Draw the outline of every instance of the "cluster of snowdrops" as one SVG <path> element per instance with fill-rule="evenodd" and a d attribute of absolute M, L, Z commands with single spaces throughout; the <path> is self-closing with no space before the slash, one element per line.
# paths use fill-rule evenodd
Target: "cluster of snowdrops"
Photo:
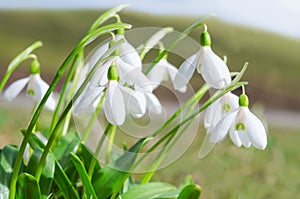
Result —
<path fill-rule="evenodd" d="M 119 6 L 104 12 L 92 25 L 85 36 L 78 44 L 66 59 L 58 71 L 51 84 L 47 84 L 40 76 L 40 65 L 37 57 L 32 51 L 41 46 L 41 42 L 37 42 L 18 55 L 9 65 L 0 85 L 1 100 L 13 100 L 26 86 L 26 95 L 35 102 L 34 110 L 27 128 L 21 131 L 24 137 L 20 147 L 8 145 L 0 153 L 0 159 L 11 155 L 7 165 L 3 167 L 12 171 L 2 170 L 0 179 L 10 179 L 1 181 L 1 195 L 5 198 L 25 197 L 38 198 L 121 198 L 170 198 L 199 198 L 201 193 L 200 187 L 190 180 L 178 188 L 170 184 L 161 182 L 151 182 L 151 178 L 169 150 L 164 150 L 158 155 L 140 180 L 134 182 L 132 175 L 134 168 L 144 160 L 147 155 L 159 147 L 167 148 L 177 141 L 176 137 L 185 132 L 178 128 L 188 124 L 205 109 L 204 126 L 207 132 L 199 156 L 203 157 L 207 155 L 215 144 L 224 140 L 227 134 L 237 147 L 243 146 L 247 148 L 251 146 L 262 150 L 266 148 L 267 142 L 266 131 L 261 121 L 248 109 L 249 101 L 245 91 L 246 82 L 240 81 L 247 67 L 247 62 L 240 72 L 230 72 L 224 60 L 214 53 L 211 47 L 212 42 L 207 27 L 202 20 L 197 21 L 190 26 L 168 46 L 164 47 L 162 39 L 174 29 L 163 27 L 136 49 L 126 38 L 126 30 L 132 26 L 122 22 L 118 13 L 126 6 Z M 140 139 L 130 147 L 124 147 L 124 152 L 115 158 L 111 154 L 111 148 L 117 127 L 124 123 L 127 116 L 142 118 L 149 112 L 153 112 L 158 115 L 163 111 L 159 98 L 152 92 L 165 81 L 171 81 L 175 90 L 182 93 L 186 92 L 187 86 L 195 71 L 202 75 L 205 83 L 198 91 L 155 131 L 150 135 Z M 174 66 L 168 62 L 168 52 L 185 37 L 196 28 L 203 28 L 199 41 L 199 49 L 178 67 Z M 91 151 L 85 142 L 100 111 L 103 111 L 107 122 L 107 126 L 95 151 Z M 80 135 L 68 132 L 72 114 L 83 114 L 87 112 L 92 113 L 85 127 L 84 135 Z M 29 76 L 16 81 L 3 90 L 6 82 L 15 69 L 24 61 L 32 60 L 29 69 Z M 51 122 L 47 128 L 48 132 L 44 133 L 36 125 L 43 109 L 53 112 Z M 86 46 L 104 35 L 110 38 L 101 43 L 91 54 L 89 59 L 85 62 L 84 51 Z M 143 58 L 152 48 L 159 48 L 157 56 L 147 68 L 143 68 Z M 63 75 L 66 74 L 65 81 L 59 95 L 52 92 Z M 195 108 L 202 98 L 209 90 L 213 94 L 196 109 Z M 97 158 L 101 150 L 106 151 L 105 163 L 100 163 Z M 150 140 L 158 135 L 162 135 L 157 142 L 148 146 Z M 239 97 L 230 91 L 241 88 L 242 93 Z M 166 130 L 167 126 L 176 120 L 176 127 Z M 110 143 L 103 149 L 103 141 L 107 136 Z M 105 21 L 113 19 L 117 22 L 105 25 Z M 180 113 L 184 114 L 183 118 L 175 120 Z M 137 155 L 143 150 L 143 156 Z"/>

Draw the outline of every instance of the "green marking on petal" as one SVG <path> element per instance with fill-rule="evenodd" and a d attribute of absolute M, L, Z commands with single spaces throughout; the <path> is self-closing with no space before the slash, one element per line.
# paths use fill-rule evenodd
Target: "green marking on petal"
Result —
<path fill-rule="evenodd" d="M 229 104 L 224 104 L 223 107 L 223 111 L 224 109 L 225 113 L 228 113 L 230 111 L 231 107 Z"/>
<path fill-rule="evenodd" d="M 244 123 L 237 123 L 235 127 L 235 129 L 240 131 L 244 131 L 245 129 L 246 128 Z"/>
<path fill-rule="evenodd" d="M 28 90 L 27 91 L 27 95 L 30 96 L 30 95 L 34 96 L 35 94 L 34 90 L 30 89 Z"/>

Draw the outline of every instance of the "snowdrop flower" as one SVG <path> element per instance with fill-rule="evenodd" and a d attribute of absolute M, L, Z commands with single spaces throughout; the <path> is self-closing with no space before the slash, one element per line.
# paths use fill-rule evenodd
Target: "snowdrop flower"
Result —
<path fill-rule="evenodd" d="M 20 79 L 16 81 L 9 86 L 4 93 L 4 99 L 10 101 L 14 99 L 23 89 L 27 84 L 27 89 L 26 93 L 28 97 L 30 97 L 36 102 L 40 102 L 44 96 L 49 86 L 45 81 L 41 79 L 40 74 L 40 66 L 37 60 L 35 60 L 31 63 L 30 68 L 30 76 L 25 78 Z M 54 110 L 56 106 L 56 101 L 53 96 L 51 93 L 44 107 L 50 110 Z"/>
<path fill-rule="evenodd" d="M 135 91 L 127 87 L 121 85 L 118 80 L 119 79 L 118 74 L 117 68 L 113 65 L 108 69 L 108 79 L 109 81 L 106 88 L 107 89 L 105 98 L 103 106 L 105 115 L 107 119 L 111 124 L 120 125 L 124 123 L 126 115 L 129 113 L 137 115 L 143 115 L 146 110 L 146 101 L 145 97 L 142 92 Z"/>
<path fill-rule="evenodd" d="M 147 76 L 152 83 L 153 87 L 153 89 L 155 89 L 164 81 L 168 81 L 168 79 L 170 79 L 174 85 L 174 80 L 176 75 L 178 72 L 177 68 L 171 64 L 167 61 L 166 57 L 164 57 L 156 64 L 148 74 Z M 181 92 L 186 92 L 187 88 L 188 87 L 184 86 L 177 90 Z"/>
<path fill-rule="evenodd" d="M 207 108 L 204 119 L 204 126 L 207 130 L 207 133 L 210 134 L 213 129 L 214 129 L 218 122 L 228 114 L 234 111 L 238 108 L 238 97 L 230 92 L 227 93 L 219 99 L 213 103 Z"/>
<path fill-rule="evenodd" d="M 175 89 L 180 89 L 188 83 L 192 76 L 196 68 L 199 73 L 201 73 L 203 78 L 207 83 L 210 86 L 217 89 L 221 89 L 225 87 L 230 84 L 231 78 L 229 70 L 227 66 L 224 61 L 213 52 L 211 48 L 211 41 L 209 33 L 205 30 L 201 35 L 200 40 L 201 45 L 200 50 L 190 57 L 181 65 L 177 74 L 174 81 Z"/>
<path fill-rule="evenodd" d="M 136 67 L 142 70 L 142 62 L 137 51 L 136 50 L 125 38 L 123 34 L 117 34 L 114 41 L 118 41 L 122 39 L 125 39 L 125 42 L 120 45 L 119 54 L 119 58 L 124 62 L 134 67 Z M 88 66 L 90 70 L 104 54 L 109 48 L 110 44 L 113 40 L 110 40 L 99 46 L 95 51 L 91 57 L 89 63 L 88 61 Z"/>
<path fill-rule="evenodd" d="M 262 123 L 248 108 L 248 102 L 249 104 L 248 98 L 245 94 L 241 94 L 239 98 L 239 108 L 227 115 L 218 123 L 214 129 L 211 134 L 210 141 L 212 143 L 217 143 L 223 140 L 229 131 L 229 135 L 234 144 L 239 147 L 243 146 L 248 148 L 252 145 L 258 149 L 264 150 L 267 145 L 267 138 L 265 129 Z"/>

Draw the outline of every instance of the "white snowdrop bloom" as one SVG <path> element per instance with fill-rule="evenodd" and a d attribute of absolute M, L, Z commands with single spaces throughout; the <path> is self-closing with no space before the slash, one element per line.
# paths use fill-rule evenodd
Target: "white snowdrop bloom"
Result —
<path fill-rule="evenodd" d="M 226 115 L 232 112 L 238 108 L 239 107 L 238 102 L 238 97 L 230 92 L 228 93 L 227 93 L 219 99 L 210 105 L 206 110 L 205 116 L 204 119 L 204 127 L 206 128 L 208 135 L 213 130 L 218 122 Z"/>
<path fill-rule="evenodd" d="M 178 73 L 178 69 L 167 61 L 167 59 L 163 58 L 152 68 L 152 69 L 148 74 L 147 76 L 152 84 L 153 85 L 153 89 L 156 89 L 163 81 L 167 81 L 170 79 L 174 85 L 174 80 L 177 73 Z M 180 88 L 177 90 L 181 92 L 186 92 L 187 88 L 188 87 L 184 86 Z"/>
<path fill-rule="evenodd" d="M 49 85 L 40 77 L 39 70 L 39 66 L 37 66 L 31 65 L 30 72 L 30 76 L 25 78 L 20 79 L 11 84 L 5 91 L 3 96 L 5 100 L 11 101 L 12 100 L 21 92 L 26 85 L 27 85 L 26 95 L 31 98 L 36 102 L 40 102 L 44 96 L 49 87 Z M 56 101 L 53 96 L 51 93 L 44 107 L 50 110 L 54 110 L 56 106 Z"/>
<path fill-rule="evenodd" d="M 201 45 L 200 50 L 193 55 L 189 58 L 180 66 L 177 74 L 174 81 L 175 89 L 179 89 L 183 87 L 188 83 L 192 76 L 196 68 L 199 73 L 201 73 L 203 78 L 207 83 L 210 86 L 217 89 L 221 89 L 225 87 L 230 84 L 231 78 L 229 70 L 226 64 L 220 57 L 215 54 L 211 48 L 211 41 L 208 32 L 204 31 L 201 35 L 201 40 L 200 38 Z"/>
<path fill-rule="evenodd" d="M 107 74 L 108 82 L 105 87 L 106 89 L 106 94 L 104 97 L 103 107 L 105 115 L 108 121 L 112 124 L 117 125 L 121 125 L 124 123 L 126 115 L 130 114 L 135 115 L 143 115 L 146 111 L 146 100 L 145 96 L 142 92 L 133 90 L 133 89 L 123 86 L 118 80 L 119 78 L 117 69 L 113 64 L 108 70 Z"/>
<path fill-rule="evenodd" d="M 115 41 L 118 41 L 122 39 L 125 39 L 125 42 L 120 45 L 119 54 L 120 52 L 119 58 L 123 60 L 122 61 L 134 67 L 136 67 L 142 70 L 142 62 L 137 51 L 125 38 L 123 34 L 117 34 L 115 37 Z M 101 45 L 95 50 L 87 64 L 89 69 L 90 69 L 95 66 L 95 65 L 97 62 L 104 54 L 109 48 L 109 47 L 111 40 L 110 40 Z"/>
<path fill-rule="evenodd" d="M 264 150 L 267 145 L 267 138 L 265 129 L 262 123 L 248 108 L 248 97 L 243 93 L 239 98 L 239 105 L 240 107 L 220 120 L 214 129 L 211 134 L 210 141 L 212 143 L 217 143 L 223 140 L 228 133 L 231 139 L 235 145 L 239 147 L 243 146 L 247 148 L 252 145 L 258 149 Z"/>

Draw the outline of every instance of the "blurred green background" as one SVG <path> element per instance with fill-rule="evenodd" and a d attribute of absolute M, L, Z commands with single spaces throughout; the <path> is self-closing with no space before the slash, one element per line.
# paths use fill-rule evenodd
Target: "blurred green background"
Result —
<path fill-rule="evenodd" d="M 252 102 L 260 102 L 266 111 L 285 110 L 284 114 L 277 117 L 276 122 L 270 123 L 268 148 L 264 151 L 239 149 L 235 147 L 228 141 L 218 145 L 208 157 L 202 160 L 198 160 L 198 153 L 204 132 L 203 128 L 199 126 L 199 134 L 190 149 L 177 161 L 171 166 L 159 171 L 155 178 L 162 180 L 178 183 L 188 174 L 192 174 L 196 180 L 204 188 L 204 197 L 209 199 L 238 198 L 300 198 L 300 156 L 298 144 L 300 139 L 299 121 L 285 124 L 288 119 L 285 114 L 291 112 L 295 115 L 295 119 L 300 108 L 300 91 L 299 87 L 300 63 L 300 40 L 295 39 L 248 27 L 229 24 L 215 18 L 208 18 L 206 22 L 213 39 L 213 48 L 218 55 L 226 55 L 231 71 L 240 70 L 244 62 L 248 61 L 250 65 L 244 78 L 250 82 L 247 91 L 251 98 Z M 64 11 L 2 11 L 0 13 L 0 77 L 1 79 L 8 64 L 19 52 L 35 41 L 40 40 L 44 43 L 43 47 L 36 52 L 42 65 L 42 75 L 47 82 L 51 81 L 57 69 L 79 40 L 83 37 L 91 23 L 100 15 L 101 11 L 90 10 Z M 28 121 L 29 110 L 16 103 L 5 103 L 0 110 L 0 148 L 5 144 L 12 143 L 18 144 L 21 136 L 19 129 L 26 126 Z M 141 27 L 161 27 L 172 26 L 178 31 L 182 31 L 197 18 L 190 17 L 166 16 L 151 15 L 133 12 L 122 12 L 121 16 L 123 21 L 132 24 L 134 28 Z M 20 67 L 9 81 L 8 84 L 14 80 L 27 75 L 29 62 Z M 190 36 L 197 40 L 201 32 L 201 29 L 193 32 Z M 196 89 L 199 85 L 199 79 L 195 74 L 192 84 Z M 179 62 L 169 60 L 175 65 L 180 66 Z M 186 48 L 187 53 L 191 50 Z M 280 116 L 283 120 L 281 125 Z"/>

